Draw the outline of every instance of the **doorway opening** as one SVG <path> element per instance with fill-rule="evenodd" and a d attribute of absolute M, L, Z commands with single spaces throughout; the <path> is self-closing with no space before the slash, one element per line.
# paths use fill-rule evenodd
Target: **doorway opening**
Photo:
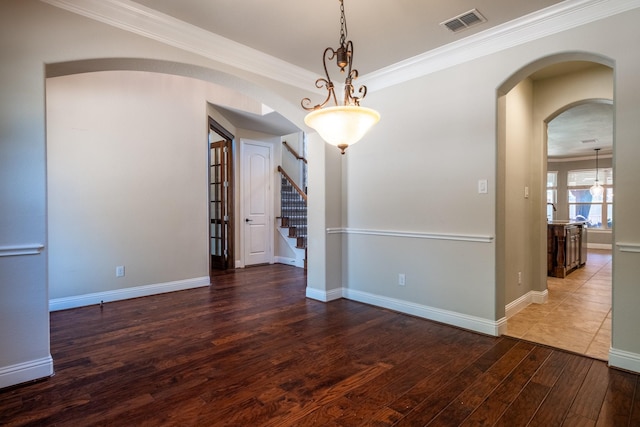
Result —
<path fill-rule="evenodd" d="M 589 354 L 589 348 L 598 339 L 595 334 L 611 320 L 611 279 L 605 276 L 611 267 L 611 255 L 594 254 L 587 263 L 587 268 L 575 270 L 574 277 L 547 279 L 548 231 L 547 210 L 559 207 L 547 205 L 547 173 L 548 167 L 547 124 L 570 106 L 597 99 L 613 101 L 613 63 L 606 58 L 586 53 L 567 53 L 544 58 L 524 67 L 508 79 L 499 91 L 498 99 L 497 242 L 498 311 L 503 307 L 507 322 L 505 334 L 605 359 L 610 345 L 610 338 L 602 346 L 605 353 Z M 597 319 L 577 319 L 577 314 L 584 314 L 590 310 L 599 311 Z M 608 304 L 592 300 L 599 292 L 608 292 Z M 593 167 L 585 157 L 593 158 L 593 152 L 580 154 L 584 161 Z M 600 245 L 592 246 L 589 240 L 589 255 L 594 250 L 602 250 Z M 569 155 L 560 162 L 576 161 Z M 568 218 L 571 200 L 566 200 Z M 608 280 L 608 289 L 604 290 L 603 280 Z M 589 138 L 579 138 L 577 144 Z M 524 320 L 524 314 L 529 314 L 529 320 Z"/>
<path fill-rule="evenodd" d="M 232 148 L 233 136 L 210 116 L 208 120 L 209 129 L 208 133 L 209 157 L 209 220 L 210 240 L 210 270 L 225 270 L 233 267 L 234 253 L 233 176 L 233 152 Z"/>

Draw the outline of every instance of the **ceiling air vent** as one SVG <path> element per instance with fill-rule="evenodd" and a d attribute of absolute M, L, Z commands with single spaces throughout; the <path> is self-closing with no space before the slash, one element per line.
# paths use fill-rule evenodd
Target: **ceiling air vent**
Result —
<path fill-rule="evenodd" d="M 457 16 L 440 24 L 446 27 L 453 32 L 458 32 L 477 24 L 487 21 L 476 9 L 474 9 Z"/>

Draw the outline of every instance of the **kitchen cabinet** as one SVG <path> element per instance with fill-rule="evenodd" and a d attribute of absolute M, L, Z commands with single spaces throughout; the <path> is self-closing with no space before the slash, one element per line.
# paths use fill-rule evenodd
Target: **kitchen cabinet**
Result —
<path fill-rule="evenodd" d="M 586 242 L 586 225 L 581 222 L 560 221 L 562 222 L 556 222 L 548 223 L 547 242 L 547 257 L 548 275 L 550 276 L 563 278 L 571 272 L 585 265 L 587 257 Z"/>

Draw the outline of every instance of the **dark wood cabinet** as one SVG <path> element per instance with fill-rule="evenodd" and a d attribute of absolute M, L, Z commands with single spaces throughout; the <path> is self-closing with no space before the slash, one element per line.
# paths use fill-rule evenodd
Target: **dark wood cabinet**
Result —
<path fill-rule="evenodd" d="M 565 222 L 561 223 L 548 223 L 547 257 L 548 275 L 550 276 L 563 278 L 572 271 L 583 266 L 586 262 L 586 226 L 582 223 L 576 223 Z"/>

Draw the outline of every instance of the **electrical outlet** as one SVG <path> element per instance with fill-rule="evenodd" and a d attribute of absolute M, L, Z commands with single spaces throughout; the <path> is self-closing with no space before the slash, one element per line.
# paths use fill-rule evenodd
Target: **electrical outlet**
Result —
<path fill-rule="evenodd" d="M 406 277 L 404 273 L 400 273 L 398 276 L 398 285 L 401 286 L 405 286 L 406 281 Z"/>
<path fill-rule="evenodd" d="M 125 267 L 123 266 L 116 266 L 116 277 L 124 277 L 125 275 Z"/>
<path fill-rule="evenodd" d="M 518 272 L 518 285 L 522 285 L 522 272 Z"/>

